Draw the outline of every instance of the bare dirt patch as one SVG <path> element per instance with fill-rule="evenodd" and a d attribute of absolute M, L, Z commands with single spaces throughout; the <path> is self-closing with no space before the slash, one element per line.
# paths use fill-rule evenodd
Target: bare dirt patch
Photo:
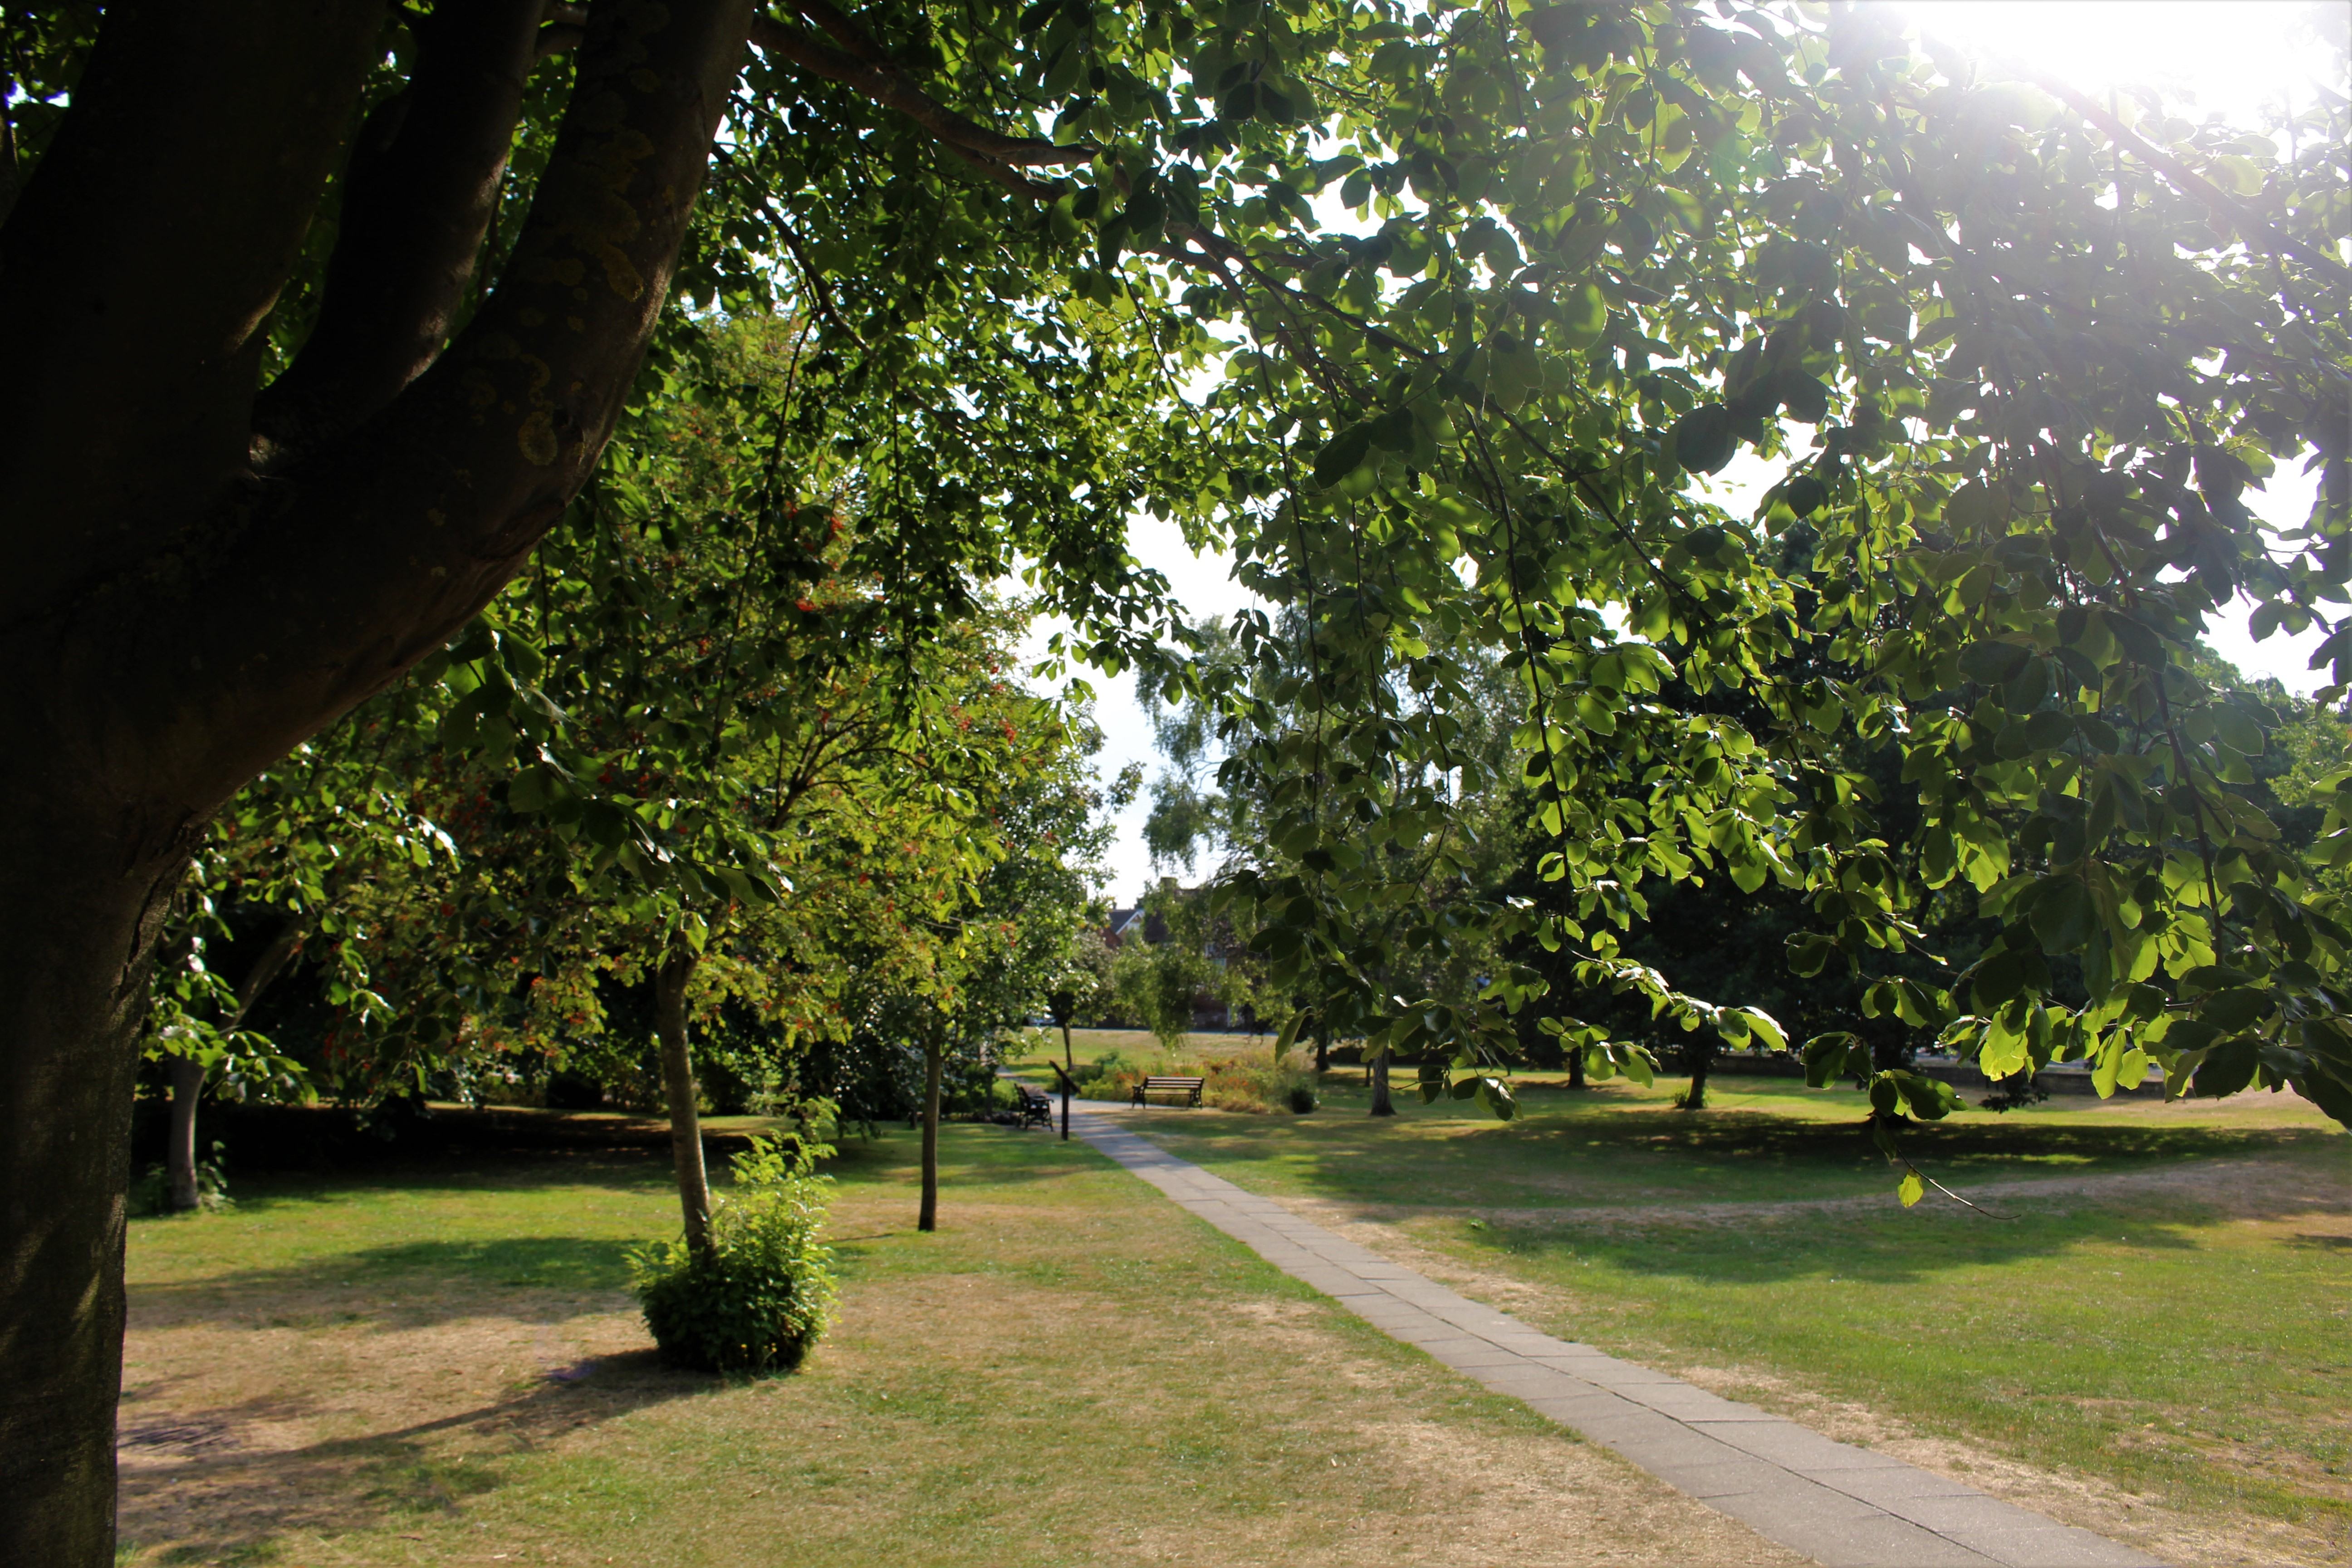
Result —
<path fill-rule="evenodd" d="M 446 1302 L 444 1321 L 386 1329 L 361 1294 L 311 1289 L 276 1302 L 245 1303 L 259 1312 L 158 1327 L 144 1321 L 134 1291 L 119 1440 L 121 1535 L 133 1542 L 169 1542 L 201 1557 L 246 1550 L 290 1531 L 331 1533 L 376 1526 L 404 1513 L 455 1510 L 489 1479 L 492 1461 L 556 1441 L 565 1433 L 695 1386 L 655 1365 L 642 1327 L 620 1298 L 604 1310 L 556 1320 L 489 1299 Z"/>

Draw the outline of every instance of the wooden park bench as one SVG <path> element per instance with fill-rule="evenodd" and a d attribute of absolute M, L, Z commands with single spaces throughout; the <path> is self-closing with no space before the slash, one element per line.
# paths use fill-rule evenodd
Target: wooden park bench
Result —
<path fill-rule="evenodd" d="M 1149 1103 L 1147 1097 L 1154 1093 L 1180 1094 L 1186 1097 L 1185 1104 L 1195 1109 L 1201 1105 L 1205 1080 L 1202 1077 L 1150 1076 L 1133 1090 L 1131 1105 L 1143 1106 Z"/>
<path fill-rule="evenodd" d="M 1053 1102 L 1047 1095 L 1025 1084 L 1016 1085 L 1020 1094 L 1022 1104 L 1022 1124 L 1024 1128 L 1035 1126 L 1051 1128 L 1053 1121 Z"/>

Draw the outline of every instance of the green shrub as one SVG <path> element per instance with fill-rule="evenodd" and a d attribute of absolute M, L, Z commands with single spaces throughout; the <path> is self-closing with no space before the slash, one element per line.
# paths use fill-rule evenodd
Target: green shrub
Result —
<path fill-rule="evenodd" d="M 225 1152 L 223 1142 L 215 1140 L 211 1145 L 211 1159 L 198 1161 L 195 1167 L 198 1197 L 197 1210 L 216 1213 L 235 1207 L 235 1201 L 228 1194 L 225 1168 Z M 127 1211 L 132 1215 L 153 1215 L 168 1214 L 170 1187 L 166 1166 L 152 1163 L 131 1185 L 127 1197 Z"/>
<path fill-rule="evenodd" d="M 1209 1106 L 1231 1111 L 1265 1114 L 1273 1109 L 1271 1100 L 1278 1075 L 1273 1065 L 1244 1062 L 1237 1058 L 1209 1061 L 1204 1068 L 1203 1102 Z"/>
<path fill-rule="evenodd" d="M 695 1370 L 758 1375 L 786 1372 L 799 1365 L 829 1321 L 836 1292 L 831 1252 L 815 1239 L 825 1217 L 832 1180 L 813 1173 L 815 1161 L 833 1151 L 826 1145 L 761 1138 L 733 1160 L 734 1192 L 715 1200 L 708 1247 L 698 1254 L 682 1238 L 637 1249 L 629 1258 L 631 1280 L 649 1330 L 668 1363 Z"/>
<path fill-rule="evenodd" d="M 1221 1110 L 1265 1115 L 1283 1107 L 1299 1115 L 1313 1111 L 1318 1106 L 1317 1085 L 1310 1072 L 1289 1062 L 1234 1059 L 1209 1062 L 1205 1068 L 1204 1102 Z"/>
<path fill-rule="evenodd" d="M 1115 1049 L 1095 1061 L 1079 1064 L 1072 1075 L 1080 1098 L 1102 1100 L 1128 1100 L 1131 1096 L 1133 1089 L 1149 1075 L 1144 1068 L 1128 1063 Z"/>

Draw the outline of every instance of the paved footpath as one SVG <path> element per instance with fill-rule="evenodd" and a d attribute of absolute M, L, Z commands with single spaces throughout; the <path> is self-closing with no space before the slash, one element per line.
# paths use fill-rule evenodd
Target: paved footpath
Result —
<path fill-rule="evenodd" d="M 1179 1158 L 1100 1115 L 1073 1114 L 1071 1131 L 1185 1207 L 1391 1335 L 1604 1447 L 1772 1541 L 1833 1568 L 2162 1568 L 2155 1560 L 2087 1531 L 2065 1526 L 1887 1456 L 1834 1442 L 1801 1426 L 1582 1345 L 1542 1334 Z"/>

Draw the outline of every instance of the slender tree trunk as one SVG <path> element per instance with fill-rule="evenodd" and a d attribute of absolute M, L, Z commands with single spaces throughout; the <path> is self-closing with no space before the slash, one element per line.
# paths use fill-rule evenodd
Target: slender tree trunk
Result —
<path fill-rule="evenodd" d="M 660 1043 L 677 1179 L 688 1246 L 698 1253 L 707 1247 L 711 1205 L 698 1115 L 698 1094 L 693 1074 L 684 1005 L 687 987 L 700 956 L 682 945 L 669 954 L 657 972 L 656 984 L 656 1026 Z"/>
<path fill-rule="evenodd" d="M 1568 1089 L 1580 1091 L 1588 1089 L 1584 1047 L 1571 1045 L 1566 1052 L 1569 1075 Z"/>
<path fill-rule="evenodd" d="M 1707 1077 L 1713 1051 L 1704 1047 L 1694 1047 L 1690 1048 L 1691 1064 L 1690 1087 L 1684 1100 L 1683 1109 L 1695 1111 L 1705 1109 Z"/>
<path fill-rule="evenodd" d="M 184 1058 L 173 1058 L 169 1068 L 172 1095 L 172 1121 L 166 1155 L 168 1190 L 167 1206 L 177 1212 L 200 1206 L 196 1170 L 196 1117 L 206 1074 L 200 1065 Z M 250 968 L 236 988 L 236 1009 L 226 1023 L 224 1033 L 237 1029 L 259 995 L 300 947 L 309 929 L 310 916 L 291 917 Z"/>
<path fill-rule="evenodd" d="M 1390 1093 L 1390 1050 L 1383 1045 L 1372 1058 L 1370 1065 L 1369 1078 L 1371 1091 L 1371 1102 L 1369 1114 L 1374 1117 L 1389 1117 L 1398 1114 Z"/>
<path fill-rule="evenodd" d="M 195 1167 L 197 1106 L 206 1076 L 204 1067 L 191 1058 L 176 1057 L 170 1058 L 168 1068 L 171 1089 L 171 1120 L 166 1163 L 168 1184 L 167 1207 L 176 1212 L 198 1208 L 200 1200 Z"/>
<path fill-rule="evenodd" d="M 131 1115 L 145 1001 L 148 955 L 183 862 L 156 845 L 148 859 L 129 861 L 112 822 L 84 835 L 12 811 L 0 855 L 16 895 L 0 901 L 0 1346 L 6 1395 L 0 1398 L 0 1563 L 91 1568 L 115 1560 L 115 1423 L 125 1310 L 123 1267 Z M 26 755 L 16 783 L 38 771 Z M 23 808 L 29 789 L 8 803 Z"/>
<path fill-rule="evenodd" d="M 1314 1070 L 1319 1079 L 1328 1071 L 1330 1044 L 1328 1031 L 1318 1027 L 1314 1034 Z"/>
<path fill-rule="evenodd" d="M 1060 1026 L 1065 1046 L 1066 1061 L 1065 1069 L 1074 1075 L 1075 1068 L 1072 1047 L 1070 1026 L 1066 1022 Z"/>
<path fill-rule="evenodd" d="M 918 1226 L 919 1231 L 931 1232 L 936 1230 L 938 1198 L 938 1139 L 941 1088 L 943 1048 L 936 1043 L 926 1045 L 925 1075 L 920 1164 L 921 1190 Z"/>

